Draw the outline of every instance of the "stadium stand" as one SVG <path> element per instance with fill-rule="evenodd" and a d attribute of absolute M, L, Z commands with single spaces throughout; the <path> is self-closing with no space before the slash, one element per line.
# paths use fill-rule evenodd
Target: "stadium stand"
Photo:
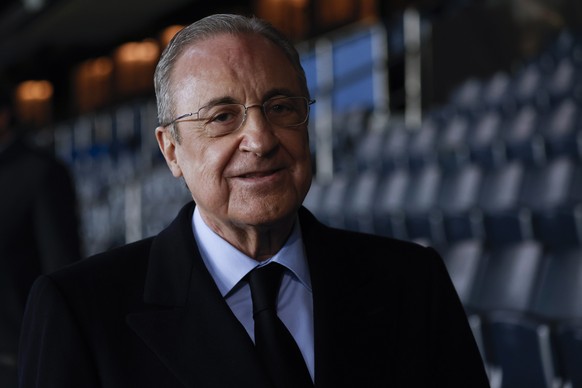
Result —
<path fill-rule="evenodd" d="M 340 37 L 328 36 L 303 53 L 302 60 L 306 70 L 312 95 L 316 100 L 309 125 L 317 175 L 304 204 L 329 225 L 400 238 L 424 241 L 440 250 L 464 305 L 491 375 L 493 387 L 582 387 L 580 361 L 582 357 L 582 161 L 582 34 L 564 30 L 547 49 L 513 73 L 498 72 L 486 79 L 469 79 L 454 92 L 446 106 L 429 113 L 421 128 L 408 128 L 399 117 L 391 117 L 386 111 L 384 32 L 375 24 Z M 55 134 L 56 152 L 73 167 L 83 209 L 85 249 L 88 254 L 155 233 L 169 222 L 179 206 L 190 199 L 184 186 L 176 185 L 160 157 L 152 133 L 157 123 L 154 100 L 140 100 L 60 124 Z M 324 142 L 332 143 L 332 165 L 321 166 Z M 333 169 L 320 175 L 322 167 Z"/>

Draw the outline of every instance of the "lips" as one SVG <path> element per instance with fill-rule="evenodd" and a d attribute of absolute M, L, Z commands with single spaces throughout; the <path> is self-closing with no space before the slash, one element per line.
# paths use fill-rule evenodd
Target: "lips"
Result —
<path fill-rule="evenodd" d="M 259 178 L 266 177 L 274 174 L 282 170 L 280 169 L 271 169 L 273 170 L 261 171 L 256 171 L 240 174 L 237 176 L 240 178 L 246 179 Z"/>

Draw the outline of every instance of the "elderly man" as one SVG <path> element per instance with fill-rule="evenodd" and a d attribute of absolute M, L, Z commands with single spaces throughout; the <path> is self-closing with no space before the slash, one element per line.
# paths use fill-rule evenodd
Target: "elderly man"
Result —
<path fill-rule="evenodd" d="M 304 73 L 293 45 L 269 25 L 257 19 L 233 15 L 213 15 L 188 26 L 177 35 L 163 53 L 155 74 L 160 125 L 155 135 L 172 174 L 185 180 L 194 201 L 185 206 L 171 225 L 155 237 L 116 249 L 37 280 L 29 301 L 20 356 L 21 387 L 309 387 L 484 387 L 489 384 L 462 308 L 441 259 L 433 250 L 391 239 L 331 229 L 321 224 L 301 205 L 312 180 L 307 128 L 310 100 Z"/>

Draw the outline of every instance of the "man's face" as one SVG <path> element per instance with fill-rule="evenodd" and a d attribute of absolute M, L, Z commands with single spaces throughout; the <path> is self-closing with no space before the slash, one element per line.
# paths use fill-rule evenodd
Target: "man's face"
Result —
<path fill-rule="evenodd" d="M 200 128 L 200 123 L 182 122 L 177 124 L 181 137 L 180 145 L 173 140 L 168 130 L 158 129 L 156 133 L 159 143 L 174 176 L 183 176 L 205 221 L 220 234 L 221 228 L 267 227 L 278 226 L 293 219 L 309 188 L 311 181 L 311 168 L 307 124 L 296 127 L 284 128 L 271 125 L 257 106 L 248 109 L 245 123 L 237 130 L 224 136 L 210 137 Z M 172 75 L 173 100 L 175 111 L 178 115 L 196 111 L 212 102 L 220 99 L 247 105 L 261 104 L 272 97 L 283 96 L 304 96 L 295 70 L 281 50 L 269 41 L 257 35 L 234 36 L 222 34 L 189 46 L 177 60 Z"/>

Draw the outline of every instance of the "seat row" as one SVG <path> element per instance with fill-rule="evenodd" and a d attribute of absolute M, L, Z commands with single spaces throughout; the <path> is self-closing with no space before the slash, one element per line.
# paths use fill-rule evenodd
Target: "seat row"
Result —
<path fill-rule="evenodd" d="M 539 241 L 528 240 L 490 248 L 482 240 L 472 239 L 458 242 L 442 249 L 441 253 L 460 298 L 465 307 L 483 357 L 488 369 L 493 387 L 511 388 L 516 387 L 540 388 L 557 387 L 582 387 L 582 370 L 579 366 L 582 354 L 582 249 L 578 247 L 545 250 Z"/>
<path fill-rule="evenodd" d="M 494 169 L 484 170 L 478 165 L 469 163 L 455 170 L 446 170 L 436 163 L 426 165 L 419 169 L 398 168 L 384 174 L 371 170 L 360 173 L 336 175 L 332 182 L 314 182 L 304 204 L 321 219 L 332 226 L 407 239 L 425 238 L 437 242 L 450 242 L 470 238 L 481 238 L 494 245 L 528 239 L 538 239 L 551 246 L 577 245 L 581 243 L 582 219 L 582 162 L 562 156 L 542 166 L 533 166 L 515 161 Z"/>
<path fill-rule="evenodd" d="M 543 164 L 557 157 L 566 156 L 581 158 L 582 136 L 582 109 L 579 102 L 567 98 L 547 114 L 540 112 L 530 105 L 525 106 L 513 114 L 505 116 L 496 111 L 486 111 L 474 118 L 453 114 L 444 119 L 427 119 L 421 128 L 415 130 L 407 127 L 388 117 L 382 119 L 386 121 L 376 131 L 369 128 L 379 124 L 366 123 L 367 127 L 351 139 L 352 150 L 339 147 L 338 152 L 344 154 L 344 159 L 337 157 L 338 161 L 343 161 L 344 170 L 351 167 L 350 162 L 359 171 L 373 170 L 382 171 L 401 166 L 417 167 L 429 163 L 437 162 L 446 168 L 455 168 L 470 161 L 486 168 L 494 168 L 514 159 L 529 164 Z M 353 161 L 345 162 L 346 152 L 353 154 Z M 380 121 L 372 113 L 370 121 Z"/>

